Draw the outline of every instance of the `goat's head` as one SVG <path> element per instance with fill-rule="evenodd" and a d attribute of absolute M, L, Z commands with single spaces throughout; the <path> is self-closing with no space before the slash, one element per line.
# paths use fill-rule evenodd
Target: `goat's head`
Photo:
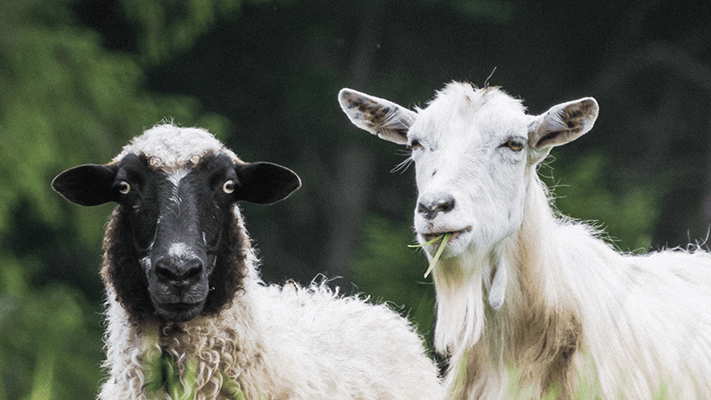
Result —
<path fill-rule="evenodd" d="M 105 277 L 116 291 L 117 297 L 134 313 L 154 314 L 167 321 L 187 321 L 203 312 L 215 312 L 227 299 L 212 302 L 213 292 L 220 293 L 226 283 L 233 292 L 221 294 L 228 297 L 234 294 L 245 271 L 237 271 L 240 265 L 229 265 L 236 258 L 229 253 L 249 242 L 234 237 L 234 219 L 240 214 L 235 203 L 240 200 L 262 204 L 272 203 L 281 200 L 300 187 L 299 177 L 287 168 L 271 163 L 244 163 L 205 130 L 162 125 L 154 128 L 134 140 L 111 163 L 104 165 L 82 165 L 63 172 L 52 181 L 53 188 L 70 201 L 87 207 L 114 201 L 118 206 L 107 233 L 107 257 L 111 265 Z"/>
<path fill-rule="evenodd" d="M 494 246 L 519 228 L 522 222 L 528 174 L 535 173 L 535 167 L 548 153 L 552 147 L 572 141 L 591 129 L 598 113 L 598 105 L 592 97 L 560 104 L 539 116 L 527 115 L 522 103 L 497 88 L 477 89 L 468 84 L 452 83 L 445 87 L 425 109 L 409 110 L 389 101 L 347 89 L 340 90 L 339 97 L 341 107 L 355 125 L 384 139 L 409 147 L 416 169 L 416 177 L 419 194 L 415 211 L 414 225 L 420 242 L 425 242 L 444 233 L 453 233 L 442 256 L 445 260 L 468 251 L 488 255 Z M 427 249 L 431 258 L 434 245 Z M 506 279 L 499 279 L 501 285 Z"/>

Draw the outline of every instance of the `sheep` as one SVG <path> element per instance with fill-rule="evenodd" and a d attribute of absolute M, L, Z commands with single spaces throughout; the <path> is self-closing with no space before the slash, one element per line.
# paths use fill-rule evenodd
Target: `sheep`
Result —
<path fill-rule="evenodd" d="M 385 305 L 372 305 L 359 296 L 344 297 L 321 281 L 305 287 L 296 284 L 266 285 L 260 278 L 257 259 L 236 201 L 269 204 L 285 198 L 301 186 L 300 178 L 284 166 L 263 162 L 245 163 L 206 130 L 161 123 L 133 139 L 109 164 L 88 164 L 65 170 L 52 181 L 53 188 L 68 200 L 86 207 L 116 201 L 104 238 L 101 273 L 106 291 L 106 367 L 111 375 L 101 386 L 100 399 L 189 398 L 218 399 L 438 399 L 443 394 L 436 365 L 425 353 L 422 341 L 407 320 Z"/>
<path fill-rule="evenodd" d="M 591 129 L 599 113 L 596 100 L 589 97 L 556 105 L 542 115 L 527 115 L 523 103 L 496 87 L 477 88 L 467 83 L 451 82 L 423 109 L 410 110 L 386 100 L 348 89 L 340 90 L 339 103 L 353 124 L 388 141 L 409 147 L 415 168 L 418 197 L 413 217 L 418 242 L 436 241 L 424 247 L 429 260 L 440 246 L 445 246 L 433 273 L 436 295 L 435 347 L 451 358 L 444 386 L 450 399 L 488 399 L 511 398 L 518 390 L 535 398 L 553 395 L 562 398 L 650 399 L 659 394 L 682 399 L 711 397 L 711 255 L 697 246 L 686 249 L 669 249 L 644 255 L 622 254 L 604 240 L 597 228 L 560 215 L 552 206 L 552 197 L 537 175 L 537 167 L 553 147 L 575 140 Z"/>

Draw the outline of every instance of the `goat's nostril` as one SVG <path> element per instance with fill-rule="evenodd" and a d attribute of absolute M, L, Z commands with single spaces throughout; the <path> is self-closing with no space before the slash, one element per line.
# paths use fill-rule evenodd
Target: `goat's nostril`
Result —
<path fill-rule="evenodd" d="M 436 206 L 443 212 L 447 212 L 451 211 L 454 207 L 455 206 L 455 202 L 454 198 L 449 198 L 445 200 L 443 200 Z"/>
<path fill-rule="evenodd" d="M 454 209 L 455 205 L 455 201 L 453 197 L 449 196 L 438 198 L 433 200 L 429 199 L 427 200 L 423 200 L 418 203 L 417 212 L 423 215 L 427 219 L 434 219 L 440 212 L 445 213 L 449 212 Z"/>

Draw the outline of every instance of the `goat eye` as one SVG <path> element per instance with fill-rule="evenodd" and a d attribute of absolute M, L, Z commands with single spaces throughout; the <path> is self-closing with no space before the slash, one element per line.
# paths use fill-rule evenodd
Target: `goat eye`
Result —
<path fill-rule="evenodd" d="M 421 144 L 419 140 L 415 139 L 413 139 L 408 145 L 408 146 L 411 150 L 415 150 L 421 147 Z"/>
<path fill-rule="evenodd" d="M 124 195 L 128 194 L 131 190 L 131 187 L 129 183 L 125 181 L 120 181 L 117 186 L 117 188 L 120 194 Z"/>
<path fill-rule="evenodd" d="M 235 182 L 232 180 L 228 180 L 222 185 L 222 189 L 226 194 L 230 194 L 234 192 L 235 188 Z"/>
<path fill-rule="evenodd" d="M 503 145 L 516 152 L 517 152 L 521 151 L 524 147 L 524 142 L 518 139 L 510 139 Z"/>

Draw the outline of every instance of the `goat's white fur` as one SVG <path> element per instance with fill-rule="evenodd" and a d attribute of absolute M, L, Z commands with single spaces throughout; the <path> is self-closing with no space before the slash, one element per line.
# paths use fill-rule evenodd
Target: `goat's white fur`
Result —
<path fill-rule="evenodd" d="M 456 230 L 460 234 L 445 251 L 433 273 L 437 296 L 436 348 L 450 355 L 450 368 L 445 384 L 451 398 L 472 399 L 508 398 L 512 370 L 521 374 L 513 386 L 530 387 L 536 395 L 557 390 L 560 397 L 599 395 L 608 399 L 650 399 L 661 390 L 666 390 L 669 398 L 689 399 L 711 397 L 711 255 L 699 249 L 675 249 L 639 256 L 619 253 L 597 235 L 593 228 L 554 213 L 546 187 L 539 179 L 535 168 L 554 146 L 564 144 L 589 131 L 597 115 L 597 104 L 591 97 L 555 106 L 542 116 L 527 116 L 521 103 L 496 88 L 476 89 L 467 84 L 451 83 L 424 109 L 411 111 L 388 101 L 344 88 L 339 95 L 341 106 L 354 124 L 398 144 L 417 144 L 413 151 L 420 204 L 428 204 L 450 194 L 457 202 L 453 210 L 428 220 L 415 211 L 415 226 L 420 243 L 425 241 L 423 235 Z M 508 139 L 520 139 L 524 148 L 517 152 L 506 146 Z M 436 248 L 427 249 L 430 260 Z M 371 117 L 388 114 L 386 119 Z"/>
<path fill-rule="evenodd" d="M 436 365 L 425 355 L 422 341 L 406 320 L 384 305 L 373 305 L 358 297 L 342 297 L 323 284 L 315 283 L 306 288 L 291 283 L 283 287 L 265 285 L 260 278 L 257 267 L 258 261 L 248 239 L 233 245 L 246 247 L 248 269 L 243 291 L 238 292 L 231 306 L 214 317 L 199 316 L 191 320 L 163 327 L 163 334 L 158 335 L 159 327 L 153 323 L 134 322 L 117 300 L 111 283 L 107 281 L 106 332 L 107 359 L 105 364 L 111 373 L 100 392 L 100 399 L 145 399 L 145 359 L 149 354 L 171 353 L 183 374 L 189 362 L 197 362 L 195 386 L 197 399 L 228 398 L 222 389 L 225 379 L 234 380 L 248 399 L 436 399 L 442 396 Z M 169 172 L 181 170 L 210 152 L 223 152 L 239 163 L 243 162 L 206 131 L 194 128 L 178 128 L 170 123 L 152 128 L 126 146 L 114 163 L 129 153 L 146 155 L 151 161 L 151 165 Z M 233 210 L 243 230 L 243 222 L 239 208 L 235 205 Z M 182 251 L 179 245 L 174 251 Z"/>

